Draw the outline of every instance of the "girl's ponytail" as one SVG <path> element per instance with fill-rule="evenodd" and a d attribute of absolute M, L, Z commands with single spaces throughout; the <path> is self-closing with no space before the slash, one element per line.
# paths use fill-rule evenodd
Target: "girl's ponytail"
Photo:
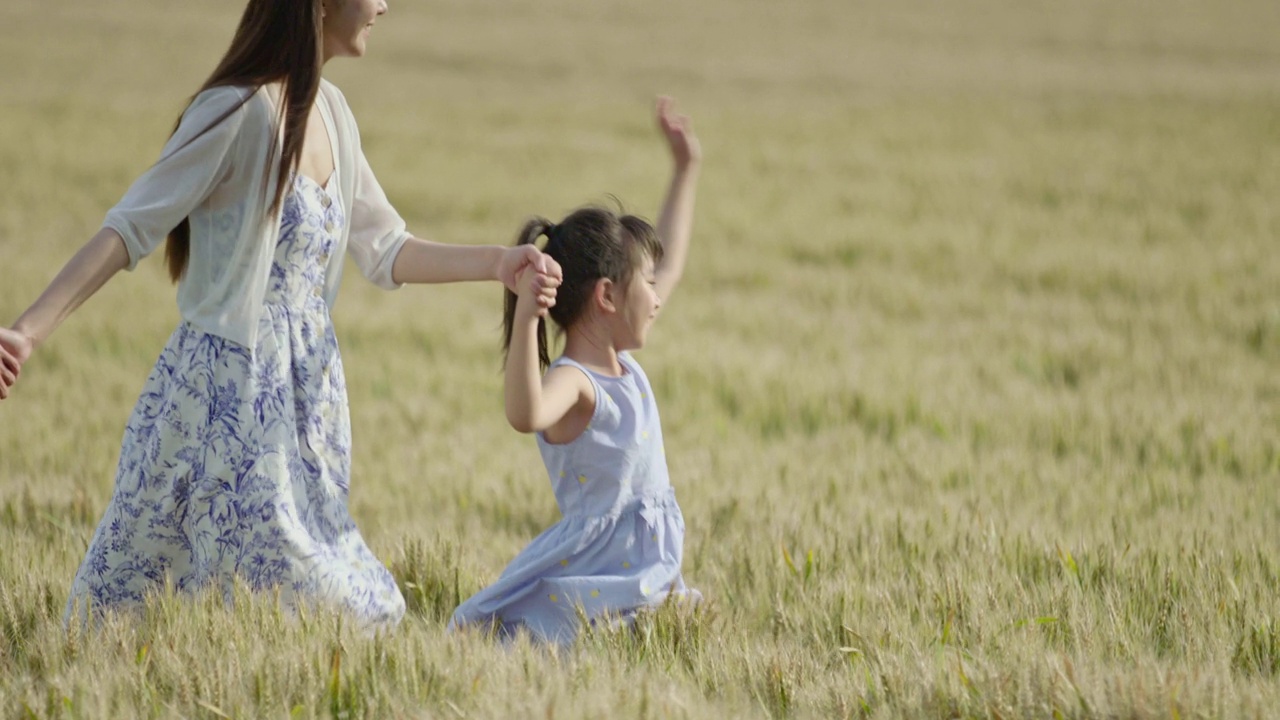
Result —
<path fill-rule="evenodd" d="M 544 235 L 548 236 L 555 227 L 554 223 L 542 217 L 535 217 L 526 223 L 518 237 L 516 245 L 535 244 L 538 238 Z M 504 329 L 503 344 L 504 366 L 506 362 L 513 332 L 518 296 L 509 289 L 504 289 L 505 302 L 504 311 Z M 547 344 L 546 321 L 545 317 L 539 317 L 536 335 L 540 370 L 545 370 L 550 364 Z M 533 271 L 529 268 L 526 272 Z"/>

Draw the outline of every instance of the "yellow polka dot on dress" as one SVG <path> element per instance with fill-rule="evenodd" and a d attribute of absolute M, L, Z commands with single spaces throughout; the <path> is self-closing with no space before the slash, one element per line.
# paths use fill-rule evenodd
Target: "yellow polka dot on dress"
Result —
<path fill-rule="evenodd" d="M 566 567 L 570 564 L 568 559 L 563 559 L 559 562 L 561 566 Z"/>
<path fill-rule="evenodd" d="M 596 598 L 600 596 L 600 591 L 597 589 L 593 589 L 590 594 L 591 598 Z"/>
<path fill-rule="evenodd" d="M 566 477 L 566 472 L 562 470 L 559 473 L 559 477 L 562 479 Z"/>
<path fill-rule="evenodd" d="M 552 603 L 558 603 L 558 596 L 555 594 L 551 594 L 550 593 L 549 598 Z"/>
<path fill-rule="evenodd" d="M 631 563 L 628 561 L 623 561 L 621 566 L 625 569 L 629 569 L 631 567 Z"/>
<path fill-rule="evenodd" d="M 586 484 L 588 481 L 587 477 L 584 475 L 579 475 L 578 480 L 579 484 Z"/>

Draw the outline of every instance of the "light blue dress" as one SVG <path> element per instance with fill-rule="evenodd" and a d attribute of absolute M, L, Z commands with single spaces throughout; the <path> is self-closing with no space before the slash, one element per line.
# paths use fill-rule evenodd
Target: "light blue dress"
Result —
<path fill-rule="evenodd" d="M 686 587 L 680 572 L 685 524 L 670 484 L 657 405 L 645 373 L 627 353 L 618 356 L 625 373 L 619 377 L 602 376 L 563 356 L 551 366 L 571 365 L 586 374 L 595 389 L 596 406 L 586 430 L 570 444 L 550 444 L 538 433 L 538 442 L 563 518 L 531 542 L 507 567 L 496 582 L 457 607 L 449 629 L 468 624 L 492 624 L 507 638 L 523 626 L 539 641 L 571 643 L 579 629 L 578 607 L 591 622 L 604 616 L 627 618 L 638 610 L 660 604 L 671 595 L 696 603 L 702 596 Z"/>
<path fill-rule="evenodd" d="M 366 626 L 393 625 L 404 615 L 404 601 L 390 573 L 370 552 L 348 511 L 351 438 L 344 370 L 322 290 L 325 266 L 344 221 L 334 180 L 325 188 L 299 174 L 283 201 L 281 227 L 255 349 L 248 348 L 181 323 L 170 338 L 145 385 L 125 431 L 114 493 L 73 582 L 67 613 L 135 605 L 166 581 L 179 591 L 218 589 L 228 597 L 237 576 L 255 590 L 279 592 L 288 610 L 304 603 L 338 608 Z"/>

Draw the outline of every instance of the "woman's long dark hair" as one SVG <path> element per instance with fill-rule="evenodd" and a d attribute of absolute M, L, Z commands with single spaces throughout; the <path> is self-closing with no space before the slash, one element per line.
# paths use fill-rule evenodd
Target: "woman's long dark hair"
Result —
<path fill-rule="evenodd" d="M 276 211 L 287 188 L 288 178 L 299 162 L 309 114 L 319 88 L 323 58 L 322 0 L 249 0 L 228 51 L 197 93 L 219 86 L 244 86 L 254 91 L 271 82 L 281 82 L 283 100 L 280 104 L 280 122 L 284 132 L 276 190 L 269 212 Z M 169 274 L 176 283 L 184 274 L 190 253 L 190 223 L 185 217 L 168 235 L 165 252 Z M 202 130 L 201 135 L 234 113 L 253 95 L 252 91 L 236 106 Z M 273 134 L 270 157 L 274 156 L 277 139 Z M 270 164 L 263 172 L 270 173 Z"/>
<path fill-rule="evenodd" d="M 515 245 L 533 244 L 544 235 L 548 238 L 543 251 L 561 266 L 563 277 L 556 294 L 556 303 L 547 313 L 563 333 L 586 313 L 598 279 L 606 278 L 623 288 L 629 283 L 646 256 L 658 265 L 663 258 L 663 247 L 652 225 L 641 218 L 599 207 L 585 207 L 573 212 L 558 225 L 540 216 L 529 220 L 520 232 Z M 505 293 L 503 346 L 504 358 L 509 350 L 513 332 L 517 295 L 508 289 Z M 545 318 L 539 318 L 537 333 L 538 356 L 541 370 L 545 370 L 550 362 Z"/>

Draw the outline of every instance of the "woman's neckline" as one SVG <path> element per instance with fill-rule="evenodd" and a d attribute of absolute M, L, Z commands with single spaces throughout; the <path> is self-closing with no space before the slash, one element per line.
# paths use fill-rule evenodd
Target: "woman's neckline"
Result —
<path fill-rule="evenodd" d="M 333 183 L 337 173 L 336 166 L 330 173 L 323 184 L 308 175 L 299 171 L 295 173 L 297 177 L 310 183 L 326 194 L 331 194 L 330 189 Z"/>

